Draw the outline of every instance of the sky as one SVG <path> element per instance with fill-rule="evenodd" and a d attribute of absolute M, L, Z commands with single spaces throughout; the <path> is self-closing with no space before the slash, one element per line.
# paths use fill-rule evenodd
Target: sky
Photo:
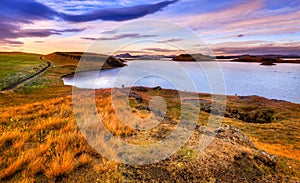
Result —
<path fill-rule="evenodd" d="M 269 54 L 300 55 L 300 1 L 296 0 L 179 0 L 161 0 L 155 1 L 139 0 L 17 0 L 0 0 L 0 51 L 19 51 L 46 54 L 57 51 L 95 51 L 107 54 L 129 52 L 133 54 L 159 54 L 170 55 L 185 52 L 203 52 L 213 55 Z"/>

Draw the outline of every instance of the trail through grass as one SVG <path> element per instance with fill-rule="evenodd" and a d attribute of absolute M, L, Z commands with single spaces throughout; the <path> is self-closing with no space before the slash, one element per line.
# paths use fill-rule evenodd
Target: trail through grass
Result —
<path fill-rule="evenodd" d="M 14 84 L 21 80 L 26 78 L 34 74 L 39 71 L 43 68 L 47 66 L 47 63 L 39 59 L 40 55 L 35 54 L 21 53 L 0 53 L 0 90 L 1 90 Z"/>

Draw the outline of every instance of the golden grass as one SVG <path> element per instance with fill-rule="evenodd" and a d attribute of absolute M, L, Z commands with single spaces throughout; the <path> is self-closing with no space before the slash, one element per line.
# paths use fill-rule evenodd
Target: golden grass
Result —
<path fill-rule="evenodd" d="M 9 145 L 8 146 L 12 144 L 13 144 L 14 141 L 19 137 L 20 133 L 17 131 L 14 131 L 10 132 L 2 133 L 0 139 L 0 147 L 1 149 L 4 148 L 5 145 Z"/>
<path fill-rule="evenodd" d="M 92 158 L 89 154 L 85 153 L 83 154 L 79 157 L 78 164 L 77 166 L 83 166 L 91 163 L 93 159 Z"/>
<path fill-rule="evenodd" d="M 0 179 L 6 178 L 14 174 L 22 169 L 29 161 L 33 160 L 35 153 L 33 151 L 29 150 L 30 151 L 21 151 L 19 156 L 14 161 L 13 157 L 10 159 L 9 160 L 10 163 L 8 165 L 5 169 L 0 175 Z"/>
<path fill-rule="evenodd" d="M 44 170 L 45 174 L 48 178 L 55 178 L 71 172 L 75 166 L 74 161 L 74 155 L 72 152 L 66 151 L 68 152 L 62 152 L 62 154 L 59 154 L 55 156 L 51 159 L 51 161 Z"/>
<path fill-rule="evenodd" d="M 43 169 L 43 165 L 44 165 L 46 161 L 46 157 L 36 157 L 36 158 L 29 162 L 25 170 L 26 173 L 25 174 L 26 176 L 30 176 L 30 177 L 35 175 L 37 173 L 41 172 Z"/>
<path fill-rule="evenodd" d="M 0 173 L 0 179 L 6 178 L 12 175 L 21 169 L 24 164 L 26 163 L 26 159 L 22 158 L 24 157 L 19 157 L 19 158 L 7 167 L 4 171 Z"/>
<path fill-rule="evenodd" d="M 89 146 L 76 125 L 72 108 L 71 97 L 58 98 L 15 107 L 9 107 L 1 109 L 0 123 L 1 127 L 0 143 L 1 149 L 0 168 L 3 170 L 0 174 L 0 180 L 6 180 L 13 176 L 20 176 L 33 179 L 27 181 L 34 180 L 38 173 L 44 174 L 47 178 L 52 179 L 67 175 L 75 171 L 77 167 L 83 167 L 87 165 L 92 164 L 99 167 L 103 166 L 103 171 L 109 169 L 113 170 L 116 163 L 108 161 Z M 134 132 L 119 121 L 112 113 L 109 115 L 104 113 L 112 106 L 105 106 L 100 114 L 106 122 L 105 124 L 110 131 L 116 135 L 127 135 Z M 102 145 L 101 148 L 105 149 L 108 153 L 113 154 L 114 152 L 111 147 Z M 96 101 L 101 102 L 111 100 L 104 98 L 98 97 Z M 17 172 L 21 172 L 21 174 L 16 175 Z M 101 161 L 96 160 L 100 158 Z"/>
<path fill-rule="evenodd" d="M 284 156 L 290 158 L 295 159 L 300 161 L 300 150 L 296 149 L 290 145 L 284 145 L 276 143 L 274 144 L 265 143 L 257 141 L 257 139 L 252 138 L 253 142 L 257 148 L 261 149 L 272 154 L 274 154 L 280 156 Z"/>

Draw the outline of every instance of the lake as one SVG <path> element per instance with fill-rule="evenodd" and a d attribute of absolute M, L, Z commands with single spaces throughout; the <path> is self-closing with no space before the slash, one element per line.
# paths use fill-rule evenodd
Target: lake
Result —
<path fill-rule="evenodd" d="M 281 63 L 274 66 L 263 66 L 258 63 L 224 62 L 177 62 L 169 61 L 137 60 L 137 61 L 127 61 L 128 66 L 124 67 L 107 70 L 95 71 L 76 73 L 75 77 L 65 77 L 63 80 L 65 85 L 72 85 L 81 88 L 94 89 L 105 88 L 137 86 L 146 86 L 150 87 L 161 86 L 162 88 L 182 90 L 183 91 L 194 91 L 204 93 L 235 95 L 243 96 L 254 95 L 262 96 L 270 99 L 274 99 L 290 101 L 296 103 L 300 103 L 300 64 L 295 64 Z M 221 88 L 225 85 L 225 90 Z"/>

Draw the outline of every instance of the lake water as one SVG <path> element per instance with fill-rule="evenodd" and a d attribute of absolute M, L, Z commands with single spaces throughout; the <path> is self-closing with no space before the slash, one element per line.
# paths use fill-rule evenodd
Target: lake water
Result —
<path fill-rule="evenodd" d="M 262 96 L 271 99 L 277 99 L 300 103 L 300 64 L 293 64 L 283 63 L 272 66 L 262 66 L 257 63 L 221 62 L 184 62 L 162 61 L 146 61 L 131 61 L 127 62 L 128 66 L 109 70 L 93 71 L 78 73 L 73 77 L 67 77 L 63 79 L 65 85 L 72 85 L 81 88 L 95 89 L 96 88 L 105 88 L 137 86 L 146 86 L 150 87 L 159 86 L 163 88 L 174 89 L 185 91 L 194 91 L 204 93 L 209 93 L 244 96 L 253 95 Z M 225 85 L 225 91 L 223 88 Z"/>

